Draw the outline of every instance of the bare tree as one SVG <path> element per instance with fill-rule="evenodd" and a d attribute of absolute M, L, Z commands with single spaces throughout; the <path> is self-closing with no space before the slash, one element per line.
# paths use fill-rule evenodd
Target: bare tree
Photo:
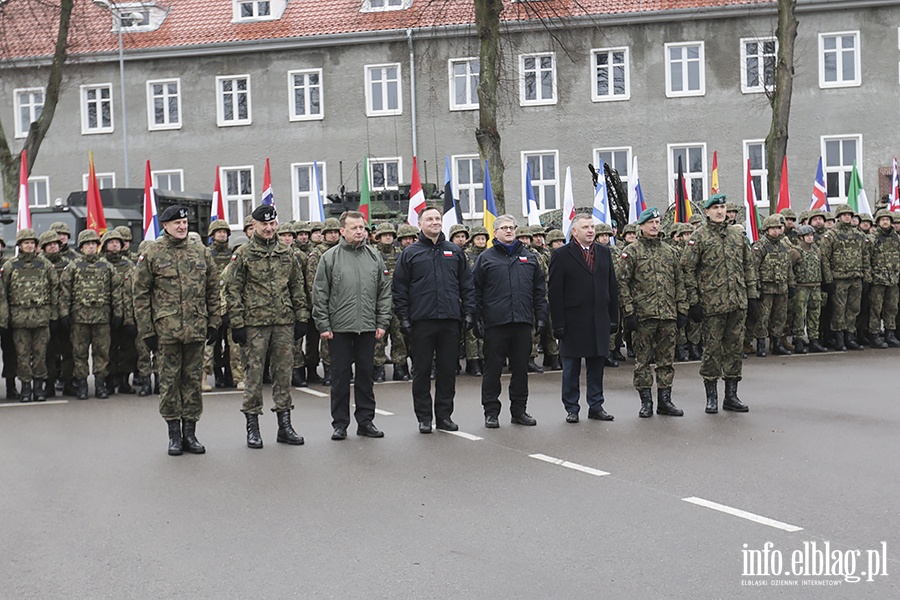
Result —
<path fill-rule="evenodd" d="M 488 160 L 489 172 L 498 214 L 506 213 L 504 186 L 504 165 L 501 153 L 501 138 L 497 122 L 498 104 L 498 88 L 501 64 L 500 41 L 500 15 L 503 9 L 502 0 L 475 0 L 475 19 L 480 45 L 480 76 L 478 88 L 479 108 L 479 125 L 475 132 L 481 158 Z"/>
<path fill-rule="evenodd" d="M 770 131 L 766 139 L 766 163 L 768 174 L 768 191 L 770 202 L 770 212 L 775 213 L 782 175 L 781 170 L 788 143 L 788 133 L 794 74 L 794 54 L 798 25 L 796 14 L 797 0 L 778 0 L 778 25 L 776 31 L 776 38 L 778 42 L 774 89 L 767 93 L 772 109 L 772 118 Z"/>

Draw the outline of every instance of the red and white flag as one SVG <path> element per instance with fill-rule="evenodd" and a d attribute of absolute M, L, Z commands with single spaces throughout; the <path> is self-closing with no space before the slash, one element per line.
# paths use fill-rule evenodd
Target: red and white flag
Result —
<path fill-rule="evenodd" d="M 144 241 L 154 240 L 158 238 L 160 233 L 155 194 L 152 182 L 152 175 L 150 161 L 146 160 L 143 217 L 143 237 Z"/>
<path fill-rule="evenodd" d="M 891 190 L 889 196 L 889 210 L 893 212 L 900 212 L 900 177 L 898 177 L 898 163 L 895 157 L 893 161 L 891 181 Z"/>
<path fill-rule="evenodd" d="M 219 166 L 217 164 L 212 203 L 212 209 L 210 222 L 220 219 L 224 221 L 226 218 L 221 187 L 220 174 Z"/>
<path fill-rule="evenodd" d="M 28 194 L 28 169 L 27 164 L 26 151 L 23 149 L 21 156 L 20 179 L 17 215 L 17 231 L 28 228 L 32 228 L 32 222 L 29 205 Z"/>
<path fill-rule="evenodd" d="M 417 226 L 418 222 L 418 215 L 426 206 L 426 202 L 417 167 L 417 159 L 414 155 L 413 160 L 413 168 L 407 219 L 407 223 L 413 226 Z"/>

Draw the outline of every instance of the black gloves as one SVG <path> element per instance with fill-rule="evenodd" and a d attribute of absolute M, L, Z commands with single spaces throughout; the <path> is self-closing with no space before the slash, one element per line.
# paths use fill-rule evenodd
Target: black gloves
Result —
<path fill-rule="evenodd" d="M 157 352 L 158 350 L 158 336 L 155 335 L 144 339 L 144 342 L 150 351 Z"/>
<path fill-rule="evenodd" d="M 135 324 L 123 325 L 123 333 L 127 336 L 135 336 L 136 338 L 137 332 L 137 328 Z"/>
<path fill-rule="evenodd" d="M 70 315 L 63 316 L 59 320 L 60 326 L 63 331 L 70 331 L 72 326 L 72 319 Z"/>
<path fill-rule="evenodd" d="M 759 300 L 756 298 L 748 298 L 748 316 L 755 317 L 757 314 L 759 306 Z"/>
<path fill-rule="evenodd" d="M 676 320 L 676 324 L 677 328 L 682 328 L 686 326 L 688 319 L 687 315 L 678 312 Z"/>
<path fill-rule="evenodd" d="M 565 337 L 566 333 L 566 328 L 564 327 L 560 327 L 558 328 L 554 328 L 553 333 L 554 337 L 558 339 L 562 339 Z"/>
<path fill-rule="evenodd" d="M 121 328 L 124 324 L 124 320 L 122 316 L 115 315 L 111 317 L 110 325 L 112 330 L 117 330 Z"/>
<path fill-rule="evenodd" d="M 484 339 L 484 327 L 483 323 L 480 319 L 475 321 L 474 321 L 472 329 L 474 336 L 479 339 Z"/>
<path fill-rule="evenodd" d="M 862 282 L 862 290 L 861 290 L 863 295 L 867 295 L 870 291 L 871 285 L 869 282 Z"/>
<path fill-rule="evenodd" d="M 635 314 L 631 314 L 626 316 L 624 320 L 624 326 L 626 331 L 636 331 L 638 327 L 638 320 Z"/>
<path fill-rule="evenodd" d="M 240 328 L 232 328 L 232 340 L 239 345 L 242 346 L 246 345 L 247 341 L 246 331 L 244 327 Z"/>
<path fill-rule="evenodd" d="M 227 314 L 223 314 L 221 318 L 221 323 L 220 327 L 223 331 L 229 328 L 230 324 L 230 320 Z"/>
<path fill-rule="evenodd" d="M 822 283 L 821 288 L 824 291 L 829 295 L 833 295 L 836 291 L 836 285 L 833 281 L 829 283 Z"/>
<path fill-rule="evenodd" d="M 690 306 L 688 314 L 690 318 L 693 322 L 698 323 L 702 322 L 704 315 L 704 313 L 702 305 L 698 303 Z"/>
<path fill-rule="evenodd" d="M 213 327 L 207 327 L 206 340 L 206 345 L 214 345 L 218 340 L 218 330 Z"/>
<path fill-rule="evenodd" d="M 542 333 L 546 330 L 547 325 L 545 321 L 540 319 L 536 321 L 535 329 L 537 333 Z"/>
<path fill-rule="evenodd" d="M 467 330 L 472 330 L 475 326 L 475 319 L 474 315 L 470 314 L 466 314 L 464 321 L 464 328 Z"/>
<path fill-rule="evenodd" d="M 794 298 L 794 297 L 796 293 L 796 288 L 794 287 L 789 287 L 788 290 L 788 298 L 790 299 Z"/>
<path fill-rule="evenodd" d="M 406 319 L 401 319 L 399 322 L 399 329 L 402 335 L 407 336 L 411 335 L 411 323 Z"/>
<path fill-rule="evenodd" d="M 306 335 L 308 329 L 306 322 L 295 321 L 294 325 L 294 329 L 293 333 L 295 341 L 300 339 Z"/>
<path fill-rule="evenodd" d="M 49 325 L 49 329 L 51 334 L 56 334 L 60 329 L 60 322 L 57 318 L 56 320 L 50 320 Z"/>

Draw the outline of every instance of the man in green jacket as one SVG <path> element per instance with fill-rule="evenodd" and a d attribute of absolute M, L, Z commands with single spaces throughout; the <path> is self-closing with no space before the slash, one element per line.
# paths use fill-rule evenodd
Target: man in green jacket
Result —
<path fill-rule="evenodd" d="M 376 438 L 385 435 L 373 425 L 375 410 L 374 383 L 374 355 L 375 341 L 383 337 L 391 322 L 391 280 L 380 252 L 368 245 L 365 218 L 362 213 L 351 211 L 343 213 L 340 220 L 341 241 L 337 245 L 324 253 L 316 272 L 312 293 L 313 319 L 322 339 L 329 344 L 332 370 L 331 401 L 333 440 L 345 440 L 350 422 L 350 391 L 351 363 L 355 363 L 355 416 L 358 426 L 357 435 Z"/>

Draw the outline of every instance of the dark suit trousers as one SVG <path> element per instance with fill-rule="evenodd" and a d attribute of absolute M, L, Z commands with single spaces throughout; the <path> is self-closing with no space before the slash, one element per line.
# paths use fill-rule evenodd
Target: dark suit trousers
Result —
<path fill-rule="evenodd" d="M 512 416 L 520 416 L 526 412 L 528 393 L 528 378 L 527 369 L 531 348 L 531 324 L 517 323 L 491 327 L 484 331 L 484 348 L 485 364 L 482 381 L 482 401 L 485 416 L 499 416 L 501 405 L 499 398 L 501 391 L 501 372 L 504 358 L 508 358 L 511 374 L 511 378 L 509 386 L 510 412 Z"/>
<path fill-rule="evenodd" d="M 362 333 L 334 333 L 334 337 L 329 344 L 332 380 L 331 391 L 332 427 L 348 427 L 350 423 L 350 391 L 351 365 L 355 362 L 356 368 L 354 384 L 355 418 L 358 424 L 362 424 L 373 421 L 375 413 L 374 378 L 374 358 L 375 336 L 374 332 Z"/>
<path fill-rule="evenodd" d="M 582 358 L 562 357 L 563 372 L 562 377 L 562 401 L 568 413 L 578 413 L 580 409 L 579 401 L 580 397 L 580 388 L 579 384 Z M 587 399 L 588 407 L 591 412 L 598 411 L 602 406 L 604 401 L 603 390 L 603 374 L 606 357 L 589 357 L 584 359 L 586 365 Z"/>
<path fill-rule="evenodd" d="M 431 421 L 433 416 L 439 419 L 450 419 L 454 406 L 456 371 L 458 364 L 459 334 L 460 322 L 453 319 L 426 319 L 412 323 L 410 355 L 414 366 L 412 389 L 414 409 L 418 422 Z M 432 359 L 436 365 L 434 404 L 432 409 L 431 382 L 430 378 Z"/>

